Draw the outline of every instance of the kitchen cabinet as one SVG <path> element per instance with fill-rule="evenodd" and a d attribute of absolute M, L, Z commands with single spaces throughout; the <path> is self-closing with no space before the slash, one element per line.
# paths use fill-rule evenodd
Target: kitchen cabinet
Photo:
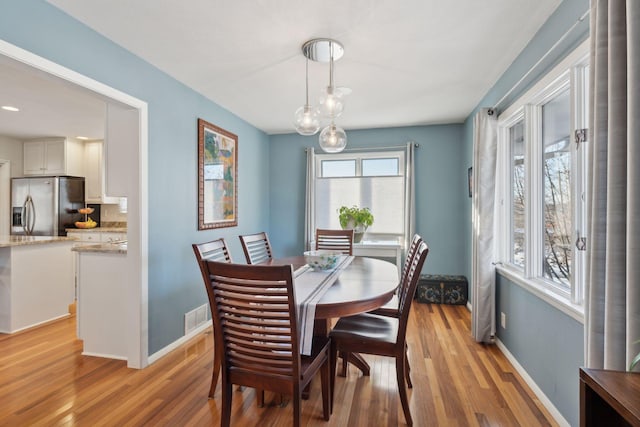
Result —
<path fill-rule="evenodd" d="M 127 307 L 125 296 L 128 284 L 126 250 L 117 245 L 108 245 L 107 249 L 93 249 L 89 247 L 78 247 L 73 250 L 78 254 L 77 262 L 78 294 L 77 325 L 78 337 L 83 340 L 83 355 L 111 358 L 115 359 L 128 360 L 126 311 Z"/>
<path fill-rule="evenodd" d="M 94 244 L 101 243 L 101 234 L 103 233 L 97 232 L 75 231 L 67 231 L 67 237 L 71 237 L 77 239 L 74 243 L 74 246 L 90 244 Z"/>
<path fill-rule="evenodd" d="M 119 198 L 107 196 L 105 190 L 105 169 L 104 142 L 100 140 L 94 141 L 86 141 L 84 147 L 84 153 L 85 175 L 86 179 L 85 186 L 85 195 L 86 203 L 115 204 L 119 203 Z"/>
<path fill-rule="evenodd" d="M 83 159 L 84 148 L 81 142 L 65 138 L 50 138 L 41 140 L 25 141 L 23 144 L 23 173 L 25 176 L 32 175 L 61 175 L 84 176 Z"/>
<path fill-rule="evenodd" d="M 96 229 L 96 231 L 67 231 L 67 237 L 79 239 L 74 242 L 74 246 L 103 243 L 108 243 L 127 240 L 127 233 L 122 231 L 107 231 Z"/>
<path fill-rule="evenodd" d="M 72 242 L 65 237 L 49 236 L 0 236 L 0 333 L 13 333 L 56 319 L 69 315 L 69 306 L 74 300 L 74 267 L 71 249 Z"/>

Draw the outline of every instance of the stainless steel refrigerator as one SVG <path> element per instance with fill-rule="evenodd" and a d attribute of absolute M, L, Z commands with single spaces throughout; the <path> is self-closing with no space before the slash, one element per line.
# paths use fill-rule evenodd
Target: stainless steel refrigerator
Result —
<path fill-rule="evenodd" d="M 75 228 L 75 221 L 83 221 L 83 215 L 78 213 L 78 209 L 83 208 L 85 204 L 85 182 L 83 177 L 58 176 L 13 178 L 11 185 L 12 214 L 11 235 L 59 236 L 66 236 L 66 228 Z"/>

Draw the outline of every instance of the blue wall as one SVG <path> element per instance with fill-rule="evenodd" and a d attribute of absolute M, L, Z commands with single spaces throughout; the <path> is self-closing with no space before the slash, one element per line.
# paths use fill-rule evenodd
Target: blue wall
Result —
<path fill-rule="evenodd" d="M 421 145 L 416 150 L 416 231 L 422 235 L 431 247 L 423 273 L 462 274 L 466 266 L 458 254 L 466 251 L 465 244 L 466 238 L 460 225 L 466 221 L 463 207 L 468 197 L 467 186 L 467 166 L 460 162 L 462 151 L 462 125 L 441 125 L 347 131 L 348 141 L 347 148 L 389 146 L 403 145 L 410 140 Z M 305 137 L 295 134 L 270 136 L 270 195 L 271 204 L 270 215 L 270 239 L 277 256 L 295 255 L 304 251 L 304 223 L 306 156 L 304 148 L 314 146 L 319 153 L 318 136 Z"/>
<path fill-rule="evenodd" d="M 0 5 L 0 38 L 8 42 L 122 91 L 147 102 L 149 107 L 149 313 L 149 354 L 153 353 L 183 336 L 183 313 L 208 302 L 190 244 L 222 236 L 227 239 L 233 256 L 238 260 L 244 259 L 237 235 L 269 228 L 268 171 L 268 136 L 224 109 L 45 2 L 38 0 L 2 1 Z M 218 231 L 197 231 L 197 118 L 202 118 L 239 136 L 239 207 L 239 226 Z"/>
<path fill-rule="evenodd" d="M 497 300 L 496 313 L 505 312 L 508 318 L 507 329 L 498 328 L 497 334 L 499 338 L 568 422 L 572 425 L 579 425 L 579 368 L 583 363 L 583 325 L 500 275 L 496 285 Z M 486 95 L 463 125 L 464 144 L 462 157 L 467 164 L 472 164 L 473 132 L 473 117 L 480 108 L 494 106 L 545 54 L 577 21 L 589 8 L 589 0 L 564 0 L 510 67 Z M 499 106 L 498 113 L 506 108 L 567 54 L 588 36 L 589 17 L 587 16 L 535 69 Z M 469 249 L 471 245 L 471 203 L 465 205 L 467 214 L 464 223 Z M 471 271 L 470 250 L 467 250 L 467 272 Z"/>

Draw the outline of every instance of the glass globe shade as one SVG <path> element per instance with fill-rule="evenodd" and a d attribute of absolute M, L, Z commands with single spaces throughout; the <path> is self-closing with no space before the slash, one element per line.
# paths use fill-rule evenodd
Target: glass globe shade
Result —
<path fill-rule="evenodd" d="M 302 135 L 313 135 L 317 133 L 320 128 L 320 122 L 317 111 L 309 105 L 304 105 L 296 110 L 294 117 L 294 122 L 295 128 L 298 133 Z"/>
<path fill-rule="evenodd" d="M 329 86 L 324 90 L 322 91 L 319 100 L 319 113 L 324 117 L 331 118 L 335 118 L 341 115 L 344 107 L 343 94 L 341 91 L 337 91 L 333 86 Z"/>
<path fill-rule="evenodd" d="M 324 152 L 331 153 L 337 153 L 343 151 L 346 146 L 347 142 L 347 137 L 345 131 L 332 123 L 328 126 L 324 128 L 320 134 L 319 139 L 319 144 L 321 148 Z"/>

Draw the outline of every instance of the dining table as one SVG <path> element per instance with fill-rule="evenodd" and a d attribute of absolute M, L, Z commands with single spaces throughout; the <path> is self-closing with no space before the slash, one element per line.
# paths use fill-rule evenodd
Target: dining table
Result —
<path fill-rule="evenodd" d="M 316 303 L 315 310 L 314 335 L 327 336 L 331 329 L 332 319 L 353 315 L 370 311 L 382 306 L 390 300 L 399 284 L 397 266 L 387 261 L 373 258 L 355 256 L 345 268 L 341 270 L 333 283 Z M 299 271 L 306 263 L 304 256 L 292 256 L 294 257 L 275 258 L 264 264 L 279 265 L 292 265 L 295 271 Z M 370 367 L 360 354 L 350 354 L 349 362 L 360 369 L 364 375 L 369 375 Z"/>

